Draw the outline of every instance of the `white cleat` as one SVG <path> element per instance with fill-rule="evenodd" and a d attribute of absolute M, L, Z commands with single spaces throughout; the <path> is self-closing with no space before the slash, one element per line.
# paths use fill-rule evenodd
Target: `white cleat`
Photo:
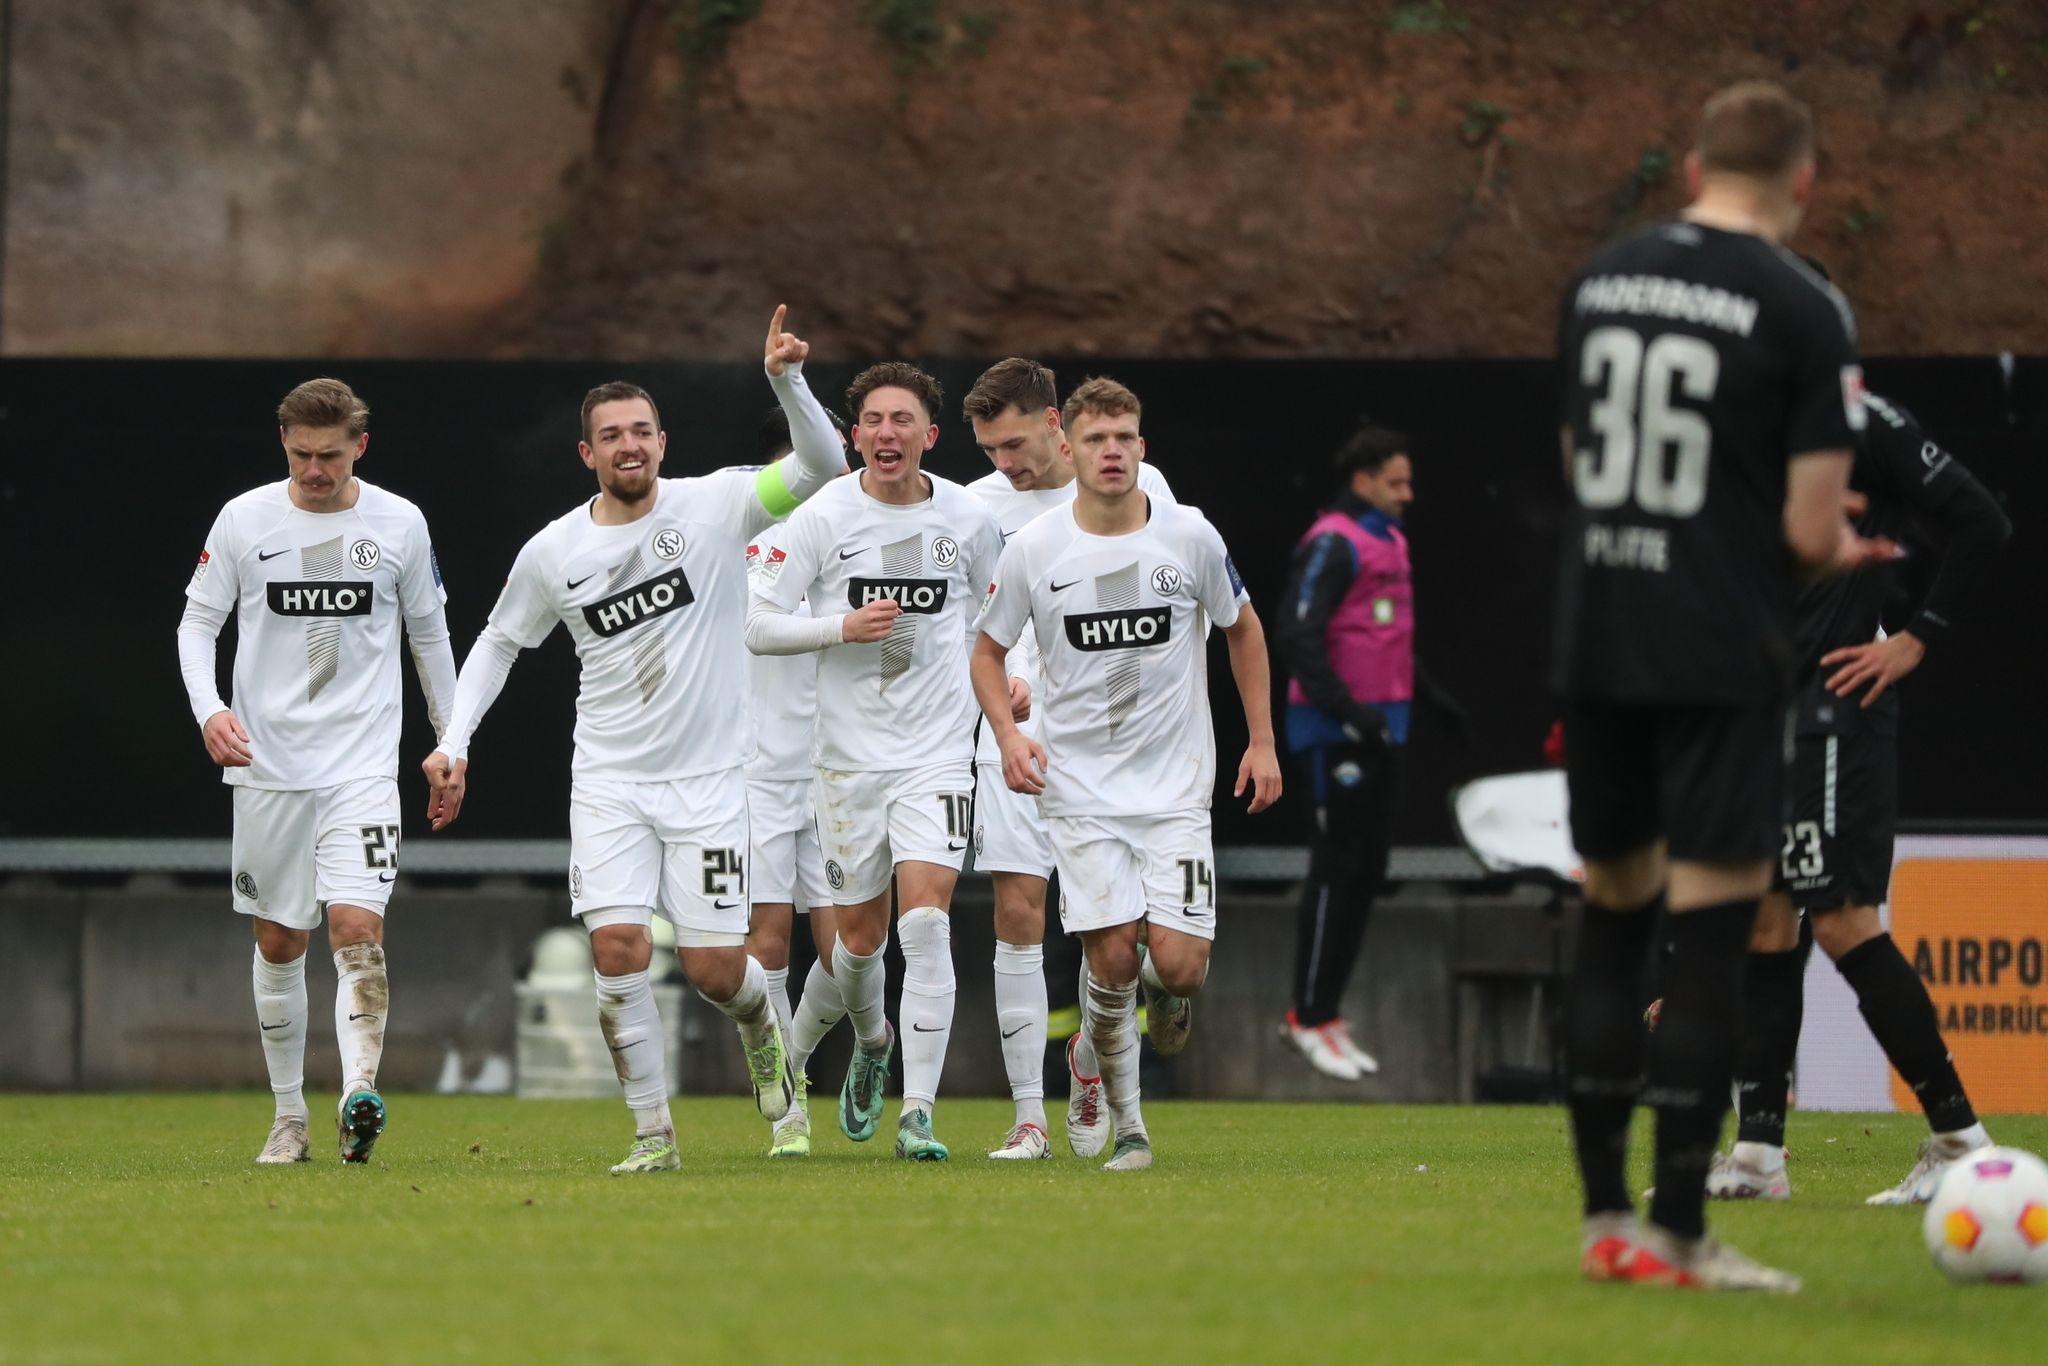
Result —
<path fill-rule="evenodd" d="M 1070 1076 L 1070 1087 L 1066 1131 L 1070 1149 L 1076 1157 L 1089 1158 L 1097 1156 L 1108 1146 L 1113 1127 L 1107 1108 L 1104 1087 L 1100 1077 L 1083 1077 L 1076 1068 L 1074 1061 L 1079 1039 L 1078 1034 L 1069 1039 L 1067 1060 Z"/>
<path fill-rule="evenodd" d="M 1633 1254 L 1623 1261 L 1618 1279 L 1634 1283 L 1723 1292 L 1797 1293 L 1803 1282 L 1795 1275 L 1762 1265 L 1713 1237 L 1679 1238 L 1652 1224 L 1644 1229 Z"/>
<path fill-rule="evenodd" d="M 310 1158 L 306 1116 L 292 1115 L 281 1115 L 276 1117 L 264 1148 L 255 1160 L 257 1164 L 274 1165 L 307 1162 Z"/>
<path fill-rule="evenodd" d="M 1051 1146 L 1045 1130 L 1037 1124 L 1026 1122 L 1014 1126 L 1007 1136 L 1002 1147 L 987 1154 L 993 1160 L 1026 1160 L 1047 1159 L 1051 1158 Z"/>
<path fill-rule="evenodd" d="M 1348 1022 L 1339 1018 L 1324 1026 L 1327 1035 L 1336 1048 L 1357 1067 L 1362 1076 L 1378 1074 L 1379 1064 L 1375 1057 L 1360 1047 L 1352 1036 Z"/>
<path fill-rule="evenodd" d="M 1282 1037 L 1294 1045 L 1317 1071 L 1330 1078 L 1342 1081 L 1359 1081 L 1364 1074 L 1359 1065 L 1343 1053 L 1333 1038 L 1331 1025 L 1305 1027 L 1299 1024 L 1297 1014 L 1290 1009 L 1281 1028 Z"/>
<path fill-rule="evenodd" d="M 1788 1200 L 1791 1192 L 1788 1173 L 1781 1157 L 1775 1170 L 1760 1166 L 1735 1153 L 1716 1154 L 1706 1177 L 1706 1194 L 1709 1199 L 1783 1201 Z"/>
<path fill-rule="evenodd" d="M 1872 1206 L 1923 1205 L 1930 1200 L 1942 1174 L 1950 1164 L 1982 1145 L 1972 1141 L 1973 1133 L 1966 1131 L 1960 1134 L 1935 1134 L 1923 1141 L 1918 1150 L 1914 1166 L 1897 1185 L 1867 1197 L 1865 1204 Z"/>

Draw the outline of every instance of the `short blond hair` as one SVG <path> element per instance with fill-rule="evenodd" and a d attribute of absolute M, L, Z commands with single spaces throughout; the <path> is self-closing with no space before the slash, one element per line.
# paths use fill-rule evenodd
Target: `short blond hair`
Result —
<path fill-rule="evenodd" d="M 1062 409 L 1062 422 L 1070 429 L 1082 415 L 1129 416 L 1142 420 L 1142 405 L 1133 391 L 1113 378 L 1097 376 L 1087 379 L 1071 393 Z"/>
<path fill-rule="evenodd" d="M 276 410 L 281 430 L 299 427 L 314 429 L 345 427 L 350 438 L 359 438 L 367 431 L 370 409 L 344 381 L 332 378 L 317 378 L 300 384 L 287 394 Z"/>
<path fill-rule="evenodd" d="M 1710 96 L 1703 109 L 1696 146 L 1703 169 L 1774 180 L 1786 176 L 1814 155 L 1813 119 L 1808 107 L 1775 82 L 1752 80 L 1731 85 Z"/>

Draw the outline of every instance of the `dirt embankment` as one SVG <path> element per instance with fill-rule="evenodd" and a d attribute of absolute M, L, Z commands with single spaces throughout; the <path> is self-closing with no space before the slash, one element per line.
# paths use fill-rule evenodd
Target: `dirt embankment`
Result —
<path fill-rule="evenodd" d="M 148 244 L 147 281 L 177 295 L 185 262 L 209 282 L 175 334 L 129 290 L 99 313 L 138 321 L 131 330 L 66 322 L 77 295 L 25 287 L 19 170 L 7 300 L 7 348 L 167 350 L 725 358 L 750 355 L 772 302 L 789 301 L 794 324 L 833 355 L 1029 353 L 1217 356 L 1529 355 L 1547 352 L 1558 286 L 1589 250 L 1621 226 L 1680 205 L 1679 161 L 1704 94 L 1742 75 L 1783 79 L 1816 107 L 1824 145 L 1823 181 L 1801 244 L 1825 258 L 1858 307 L 1870 353 L 2048 352 L 2048 13 L 2037 4 L 1829 0 L 1770 6 L 1724 0 L 1416 0 L 1129 0 L 1093 5 L 994 0 L 601 0 L 555 9 L 546 42 L 470 0 L 473 23 L 412 35 L 441 58 L 392 73 L 343 58 L 328 81 L 369 80 L 375 97 L 343 102 L 303 63 L 297 85 L 259 74 L 266 118 L 207 131 L 213 177 L 161 195 L 208 233 L 61 223 L 73 259 Z M 244 147 L 266 147 L 272 183 L 309 135 L 328 169 L 262 201 L 272 245 L 253 263 L 216 249 L 237 218 L 219 202 Z M 53 224 L 67 203 L 59 175 L 41 177 L 34 220 Z M 361 9 L 309 4 L 270 21 L 312 11 L 364 29 Z M 366 150 L 347 118 L 388 130 Z M 120 118 L 148 119 L 150 101 L 132 98 Z"/>

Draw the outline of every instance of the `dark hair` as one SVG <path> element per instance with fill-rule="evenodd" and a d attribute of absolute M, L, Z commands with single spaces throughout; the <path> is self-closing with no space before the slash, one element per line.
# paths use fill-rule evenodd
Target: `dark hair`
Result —
<path fill-rule="evenodd" d="M 588 443 L 592 436 L 590 420 L 595 407 L 608 402 L 637 399 L 646 401 L 653 415 L 656 431 L 662 430 L 658 409 L 652 396 L 644 389 L 627 381 L 611 381 L 591 389 L 583 398 L 580 422 L 583 440 Z"/>
<path fill-rule="evenodd" d="M 1770 179 L 1786 175 L 1814 154 L 1813 118 L 1805 105 L 1776 83 L 1754 80 L 1740 82 L 1716 92 L 1704 105 L 1696 146 L 1704 169 Z"/>
<path fill-rule="evenodd" d="M 280 402 L 277 412 L 280 429 L 303 427 L 314 429 L 344 426 L 350 438 L 360 437 L 366 432 L 370 410 L 345 382 L 331 378 L 317 378 L 298 385 Z"/>
<path fill-rule="evenodd" d="M 970 420 L 991 420 L 1013 407 L 1030 416 L 1059 406 L 1054 373 L 1041 363 L 1022 357 L 1009 357 L 992 366 L 978 378 L 963 400 L 963 415 Z"/>
<path fill-rule="evenodd" d="M 1363 418 L 1358 427 L 1338 450 L 1334 459 L 1334 467 L 1340 478 L 1346 482 L 1359 471 L 1376 474 L 1395 456 L 1409 454 L 1409 442 L 1405 434 Z"/>
<path fill-rule="evenodd" d="M 788 415 L 779 404 L 766 409 L 758 425 L 756 435 L 756 458 L 758 463 L 764 464 L 774 461 L 790 451 L 793 445 L 791 437 Z M 843 439 L 846 429 L 845 421 L 827 409 L 826 414 Z"/>
<path fill-rule="evenodd" d="M 1097 376 L 1087 380 L 1071 393 L 1062 411 L 1062 422 L 1070 428 L 1084 415 L 1093 414 L 1115 417 L 1131 416 L 1142 422 L 1142 405 L 1134 392 L 1117 380 L 1104 376 Z"/>
<path fill-rule="evenodd" d="M 935 422 L 943 406 L 943 390 L 935 378 L 913 365 L 903 362 L 884 362 L 870 367 L 857 375 L 848 388 L 846 396 L 848 418 L 857 424 L 865 400 L 873 391 L 882 387 L 900 387 L 912 393 L 924 407 L 927 420 Z"/>

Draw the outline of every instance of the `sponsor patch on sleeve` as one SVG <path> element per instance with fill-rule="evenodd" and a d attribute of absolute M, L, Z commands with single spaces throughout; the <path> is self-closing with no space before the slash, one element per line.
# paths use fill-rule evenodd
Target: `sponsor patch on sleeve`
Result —
<path fill-rule="evenodd" d="M 1865 408 L 1866 389 L 1860 365 L 1846 365 L 1841 369 L 1841 383 L 1847 423 L 1851 431 L 1860 432 L 1865 430 L 1867 419 Z"/>
<path fill-rule="evenodd" d="M 444 587 L 442 573 L 439 567 L 437 554 L 430 544 L 429 551 L 430 566 L 434 583 L 437 588 Z"/>
<path fill-rule="evenodd" d="M 1245 584 L 1231 557 L 1226 552 L 1225 563 L 1228 578 L 1234 595 L 1242 596 L 1246 594 Z"/>
<path fill-rule="evenodd" d="M 997 582 L 991 581 L 988 585 L 983 601 L 982 610 L 986 611 L 992 603 L 997 591 Z"/>
<path fill-rule="evenodd" d="M 203 581 L 210 564 L 210 551 L 202 549 L 189 585 L 195 588 Z"/>

